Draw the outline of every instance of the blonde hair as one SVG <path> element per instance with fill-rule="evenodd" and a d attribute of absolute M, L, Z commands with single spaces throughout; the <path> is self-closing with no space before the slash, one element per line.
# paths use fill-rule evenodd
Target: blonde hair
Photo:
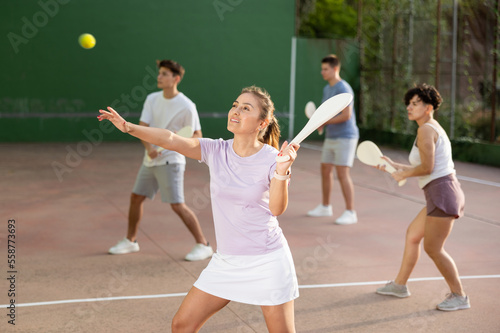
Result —
<path fill-rule="evenodd" d="M 269 120 L 269 124 L 264 129 L 260 131 L 258 139 L 259 141 L 274 147 L 279 150 L 279 146 L 280 130 L 279 126 L 278 121 L 274 115 L 275 108 L 270 96 L 268 92 L 264 89 L 253 85 L 249 87 L 243 88 L 241 94 L 250 93 L 254 95 L 258 100 L 260 104 L 262 110 L 260 116 L 260 120 Z"/>

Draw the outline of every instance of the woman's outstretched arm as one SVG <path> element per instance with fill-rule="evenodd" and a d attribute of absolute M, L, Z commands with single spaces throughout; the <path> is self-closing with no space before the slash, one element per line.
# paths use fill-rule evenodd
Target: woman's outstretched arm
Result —
<path fill-rule="evenodd" d="M 126 121 L 112 108 L 108 106 L 108 111 L 102 110 L 98 111 L 102 114 L 97 118 L 101 121 L 106 119 L 110 121 L 121 131 L 129 134 L 140 139 L 164 148 L 170 150 L 175 151 L 189 158 L 200 160 L 201 158 L 201 147 L 198 139 L 194 138 L 184 138 L 166 129 L 147 127 L 133 124 Z"/>

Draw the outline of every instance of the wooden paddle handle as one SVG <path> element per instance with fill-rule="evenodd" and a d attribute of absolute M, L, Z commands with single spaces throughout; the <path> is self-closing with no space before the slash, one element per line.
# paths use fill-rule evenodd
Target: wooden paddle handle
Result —
<path fill-rule="evenodd" d="M 391 174 L 395 172 L 397 170 L 385 160 L 381 158 L 380 159 L 380 165 L 384 165 L 385 167 L 385 171 Z M 400 187 L 404 185 L 406 183 L 406 179 L 399 181 L 398 184 Z"/>
<path fill-rule="evenodd" d="M 280 163 L 288 161 L 290 158 L 290 156 L 288 155 L 283 155 L 281 156 L 277 156 L 276 158 L 276 162 Z"/>

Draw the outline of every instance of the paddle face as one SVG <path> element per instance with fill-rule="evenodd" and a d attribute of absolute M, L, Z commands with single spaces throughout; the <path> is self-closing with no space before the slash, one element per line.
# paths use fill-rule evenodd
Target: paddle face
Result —
<path fill-rule="evenodd" d="M 192 137 L 193 133 L 192 127 L 188 125 L 182 128 L 178 131 L 177 130 L 176 134 L 183 137 L 188 138 Z"/>
<path fill-rule="evenodd" d="M 378 146 L 374 143 L 370 141 L 364 141 L 359 144 L 357 149 L 356 154 L 359 160 L 363 163 L 371 166 L 384 165 L 387 172 L 391 174 L 397 170 L 390 165 L 387 161 L 382 158 L 383 155 Z M 406 179 L 399 182 L 399 186 L 406 184 Z"/>
<path fill-rule="evenodd" d="M 188 138 L 192 137 L 193 133 L 192 127 L 189 125 L 182 128 L 178 131 L 177 130 L 176 134 L 182 137 Z M 164 150 L 166 149 L 158 146 L 157 150 L 159 153 Z M 146 152 L 146 155 L 149 161 L 151 161 L 152 160 Z"/>
<path fill-rule="evenodd" d="M 316 106 L 314 102 L 310 101 L 306 104 L 305 109 L 305 115 L 310 119 L 312 115 L 313 115 L 316 110 Z"/>
<path fill-rule="evenodd" d="M 308 136 L 319 127 L 329 120 L 335 116 L 344 109 L 350 104 L 353 98 L 351 94 L 346 93 L 342 93 L 334 96 L 322 103 L 314 113 L 304 127 L 291 142 L 299 144 Z"/>
<path fill-rule="evenodd" d="M 382 161 L 386 162 L 381 158 L 383 155 L 377 145 L 370 141 L 364 141 L 358 145 L 356 154 L 359 160 L 365 164 L 375 166 L 382 164 L 386 165 L 388 163 L 384 163 L 380 162 Z"/>
<path fill-rule="evenodd" d="M 303 128 L 297 135 L 290 143 L 290 144 L 294 143 L 299 144 L 308 136 L 319 127 L 342 111 L 344 109 L 352 102 L 353 96 L 347 93 L 344 93 L 333 96 L 320 105 Z M 289 158 L 288 154 L 283 156 L 278 156 L 276 160 L 279 162 L 286 162 Z"/>

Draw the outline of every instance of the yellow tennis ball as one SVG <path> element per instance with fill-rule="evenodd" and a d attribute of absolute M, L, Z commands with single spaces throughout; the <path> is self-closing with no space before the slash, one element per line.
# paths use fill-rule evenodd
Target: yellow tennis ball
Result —
<path fill-rule="evenodd" d="M 96 43 L 96 40 L 93 35 L 86 33 L 79 36 L 79 43 L 82 47 L 86 49 L 90 49 L 94 47 Z"/>

